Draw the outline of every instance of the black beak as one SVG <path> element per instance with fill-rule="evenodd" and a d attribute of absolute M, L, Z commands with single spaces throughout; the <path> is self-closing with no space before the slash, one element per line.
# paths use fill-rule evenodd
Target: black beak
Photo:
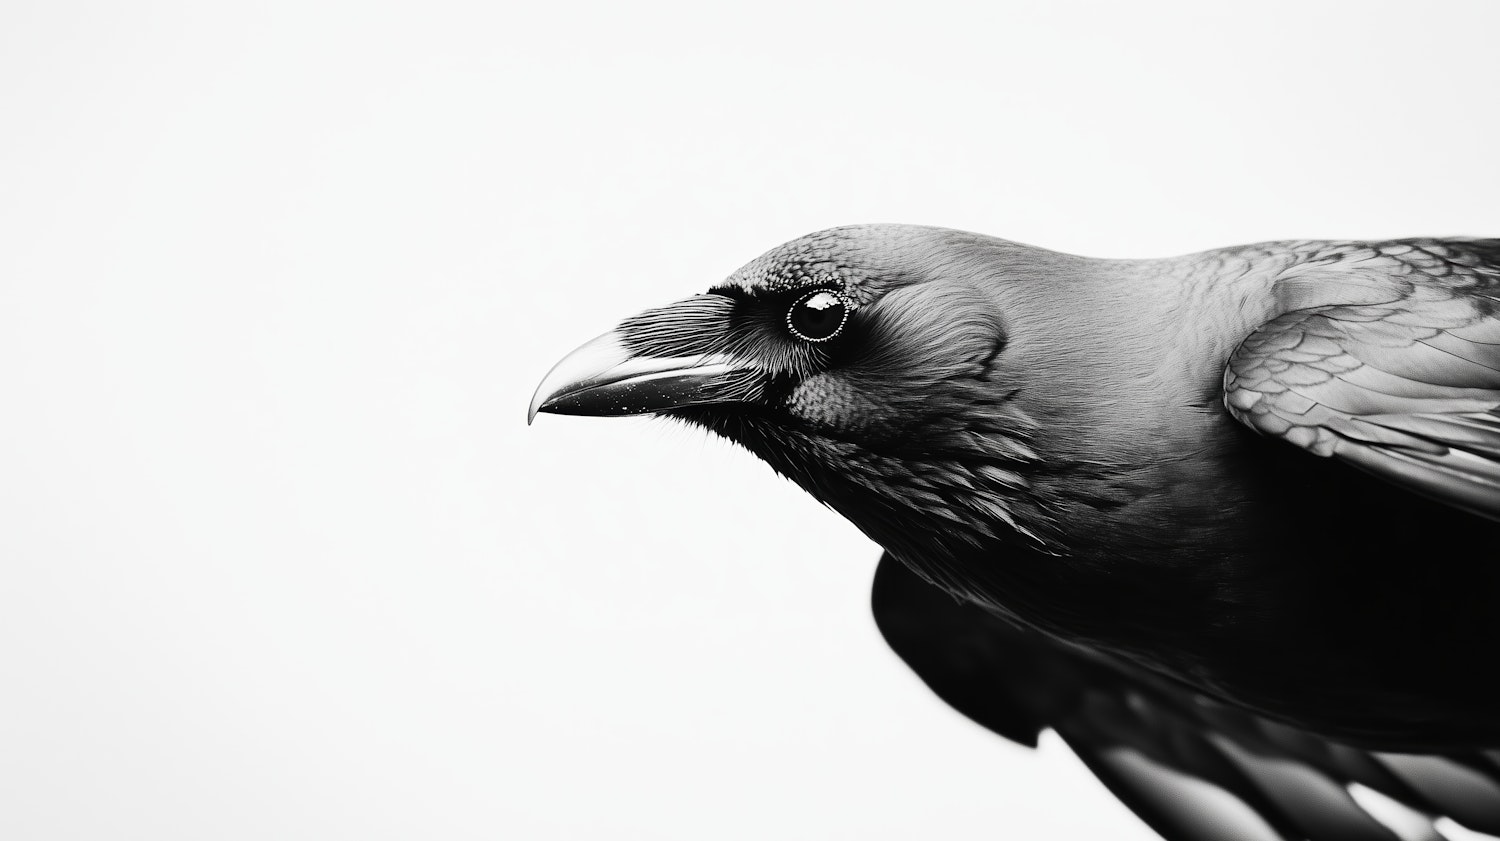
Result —
<path fill-rule="evenodd" d="M 579 415 L 612 416 L 642 414 L 686 406 L 745 401 L 758 397 L 762 374 L 752 362 L 714 347 L 723 344 L 728 319 L 711 318 L 712 310 L 698 303 L 701 299 L 715 296 L 699 296 L 669 307 L 649 311 L 576 349 L 556 364 L 539 385 L 529 407 L 528 424 L 538 412 Z M 651 351 L 631 350 L 648 346 Z"/>

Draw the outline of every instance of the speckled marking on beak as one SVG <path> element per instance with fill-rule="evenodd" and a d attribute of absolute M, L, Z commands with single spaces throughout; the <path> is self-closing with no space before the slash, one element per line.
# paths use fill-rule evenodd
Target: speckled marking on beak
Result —
<path fill-rule="evenodd" d="M 638 415 L 683 406 L 722 402 L 724 387 L 752 366 L 743 360 L 721 352 L 675 358 L 634 354 L 623 345 L 621 333 L 615 329 L 579 347 L 556 364 L 538 386 L 528 410 L 528 425 L 538 412 L 600 416 Z"/>

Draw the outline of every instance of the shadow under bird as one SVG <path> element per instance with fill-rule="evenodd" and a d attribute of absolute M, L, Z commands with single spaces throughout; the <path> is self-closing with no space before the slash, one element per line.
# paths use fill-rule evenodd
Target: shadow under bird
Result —
<path fill-rule="evenodd" d="M 1500 835 L 1500 420 L 1500 238 L 1274 242 L 1159 260 L 1090 260 L 967 232 L 876 224 L 821 231 L 772 249 L 705 293 L 634 316 L 559 362 L 538 389 L 529 411 L 587 415 L 661 414 L 702 426 L 746 448 L 853 523 L 885 550 L 873 587 L 874 617 L 890 645 L 947 703 L 999 734 L 1028 745 L 1053 728 L 1116 795 L 1167 839 L 1436 839 L 1448 820 Z"/>

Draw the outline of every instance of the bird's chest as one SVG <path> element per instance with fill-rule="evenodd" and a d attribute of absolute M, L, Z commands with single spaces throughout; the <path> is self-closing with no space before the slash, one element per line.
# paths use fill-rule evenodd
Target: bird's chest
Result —
<path fill-rule="evenodd" d="M 920 507 L 901 497 L 839 508 L 889 550 L 945 589 L 1057 637 L 1142 666 L 1222 700 L 1350 741 L 1393 748 L 1419 740 L 1500 742 L 1500 713 L 1492 702 L 1500 686 L 1484 653 L 1500 646 L 1500 556 L 1478 547 L 1500 547 L 1500 526 L 1402 492 L 1332 460 L 1318 459 L 1210 418 L 1194 434 L 1194 457 L 1142 458 L 1140 470 L 1114 469 L 1032 482 L 1030 496 L 1005 511 L 1023 526 L 1052 523 L 1051 545 L 1034 546 L 1025 535 L 940 493 Z M 964 516 L 936 518 L 933 507 Z"/>

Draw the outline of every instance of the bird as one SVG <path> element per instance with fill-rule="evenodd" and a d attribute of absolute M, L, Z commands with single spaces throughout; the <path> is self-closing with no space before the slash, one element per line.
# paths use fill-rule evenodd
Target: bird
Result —
<path fill-rule="evenodd" d="M 527 414 L 658 415 L 703 428 L 744 448 L 857 527 L 883 550 L 870 598 L 878 630 L 900 658 L 945 702 L 988 729 L 1026 746 L 1053 729 L 1113 793 L 1165 839 L 1441 839 L 1445 822 L 1500 836 L 1500 436 L 1500 238 L 1271 241 L 1155 260 L 1079 257 L 976 233 L 915 225 L 867 224 L 821 230 L 775 247 L 701 293 L 637 314 L 565 357 L 542 379 Z"/>

